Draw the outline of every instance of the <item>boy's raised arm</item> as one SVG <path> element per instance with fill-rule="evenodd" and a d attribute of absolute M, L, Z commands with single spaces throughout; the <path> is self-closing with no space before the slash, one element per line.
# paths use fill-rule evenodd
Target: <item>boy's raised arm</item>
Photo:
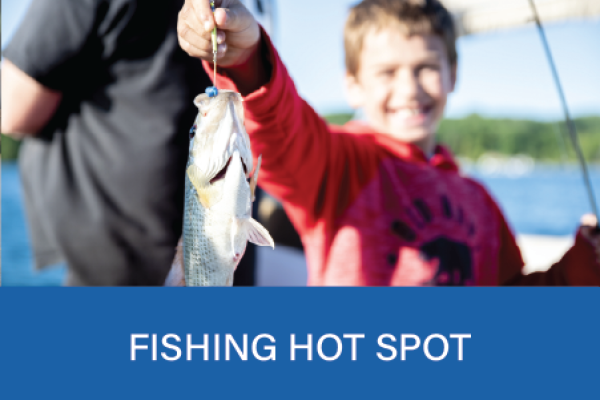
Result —
<path fill-rule="evenodd" d="M 259 26 L 248 11 L 237 0 L 223 1 L 214 3 L 228 6 L 229 10 L 223 14 L 219 8 L 214 14 L 218 29 L 224 28 L 218 35 L 220 42 L 216 86 L 220 89 L 232 89 L 244 94 L 245 114 L 245 125 L 251 139 L 254 157 L 262 154 L 263 159 L 259 180 L 259 184 L 272 195 L 302 209 L 307 218 L 324 214 L 334 215 L 333 210 L 323 208 L 337 208 L 331 201 L 325 204 L 324 200 L 336 187 L 336 178 L 349 170 L 343 163 L 343 155 L 351 152 L 360 153 L 344 159 L 352 159 L 354 164 L 366 169 L 371 160 L 351 143 L 330 132 L 327 125 L 299 95 L 284 65 L 266 33 Z M 212 78 L 212 47 L 209 48 L 209 33 L 202 30 L 192 7 L 196 3 L 188 0 L 179 18 L 179 35 L 182 48 L 191 55 L 202 58 L 207 72 Z M 227 23 L 229 16 L 235 14 L 239 21 L 232 23 L 233 17 Z M 236 56 L 226 56 L 232 49 L 236 49 Z M 228 27 L 236 26 L 236 32 L 230 32 Z M 250 36 L 252 40 L 241 39 L 244 34 Z M 304 226 L 312 221 L 307 220 L 300 223 Z M 205 30 L 213 27 L 207 22 Z M 354 187 L 349 187 L 348 193 L 353 192 Z M 227 15 L 223 21 L 221 15 Z M 258 34 L 254 35 L 255 26 Z"/>

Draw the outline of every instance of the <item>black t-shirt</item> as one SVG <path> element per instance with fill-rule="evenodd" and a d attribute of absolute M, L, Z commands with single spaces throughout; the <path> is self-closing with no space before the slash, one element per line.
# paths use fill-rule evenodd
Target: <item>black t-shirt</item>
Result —
<path fill-rule="evenodd" d="M 161 285 L 168 272 L 182 228 L 184 177 L 188 148 L 188 132 L 197 112 L 192 99 L 211 84 L 199 61 L 190 57 L 179 48 L 176 31 L 177 17 L 184 0 L 34 0 L 21 25 L 3 55 L 30 76 L 48 88 L 62 92 L 63 99 L 55 115 L 38 137 L 25 140 L 19 157 L 27 214 L 36 263 L 40 267 L 65 260 L 81 283 L 92 285 Z"/>

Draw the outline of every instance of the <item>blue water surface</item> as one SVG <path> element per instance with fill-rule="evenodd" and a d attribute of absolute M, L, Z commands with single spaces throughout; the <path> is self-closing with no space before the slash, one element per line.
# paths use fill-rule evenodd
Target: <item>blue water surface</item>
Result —
<path fill-rule="evenodd" d="M 16 163 L 2 162 L 1 169 L 1 208 L 2 216 L 1 221 L 2 241 L 1 246 L 2 286 L 60 286 L 64 279 L 66 269 L 64 265 L 48 268 L 42 271 L 35 271 L 31 249 L 28 236 L 18 168 Z"/>
<path fill-rule="evenodd" d="M 574 166 L 567 167 L 547 167 L 537 168 L 531 173 L 518 177 L 497 176 L 480 174 L 476 171 L 471 171 L 471 175 L 486 186 L 500 205 L 511 227 L 519 234 L 554 235 L 560 236 L 574 234 L 579 224 L 582 214 L 591 213 L 592 209 L 580 169 Z M 592 185 L 596 193 L 596 201 L 600 192 L 600 168 L 595 166 L 590 169 Z"/>
<path fill-rule="evenodd" d="M 576 230 L 581 216 L 591 211 L 590 205 L 580 170 L 574 167 L 535 168 L 531 173 L 518 177 L 486 175 L 473 170 L 468 173 L 484 183 L 499 203 L 513 229 L 520 234 L 557 235 L 572 235 Z M 2 194 L 2 284 L 8 286 L 62 285 L 66 268 L 62 266 L 47 269 L 41 272 L 34 271 L 33 262 L 26 225 L 18 169 L 15 163 L 3 162 L 1 172 Z M 591 168 L 592 184 L 598 193 L 600 190 L 600 167 Z"/>

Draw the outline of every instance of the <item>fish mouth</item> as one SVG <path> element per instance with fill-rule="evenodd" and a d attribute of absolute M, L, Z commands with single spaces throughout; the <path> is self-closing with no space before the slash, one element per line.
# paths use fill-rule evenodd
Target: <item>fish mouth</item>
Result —
<path fill-rule="evenodd" d="M 210 182 L 211 185 L 225 178 L 226 174 L 226 173 L 231 162 L 233 156 L 230 156 L 227 162 L 223 168 L 218 172 L 216 176 L 211 179 Z M 248 172 L 247 167 L 243 160 L 243 158 L 241 161 L 245 176 L 246 174 L 247 176 Z"/>

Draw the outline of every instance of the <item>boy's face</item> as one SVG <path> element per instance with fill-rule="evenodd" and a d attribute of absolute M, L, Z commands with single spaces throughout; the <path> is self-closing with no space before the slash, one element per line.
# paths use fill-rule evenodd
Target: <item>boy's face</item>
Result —
<path fill-rule="evenodd" d="M 435 134 L 439 122 L 442 118 L 448 94 L 453 91 L 456 79 L 456 68 L 450 66 L 445 46 L 441 38 L 430 35 L 415 35 L 408 37 L 394 29 L 387 29 L 377 32 L 370 32 L 365 38 L 359 60 L 359 67 L 356 76 L 348 74 L 346 81 L 350 103 L 355 108 L 363 108 L 370 123 L 377 131 L 391 136 L 399 140 L 415 144 L 427 154 L 431 154 L 435 145 Z"/>

